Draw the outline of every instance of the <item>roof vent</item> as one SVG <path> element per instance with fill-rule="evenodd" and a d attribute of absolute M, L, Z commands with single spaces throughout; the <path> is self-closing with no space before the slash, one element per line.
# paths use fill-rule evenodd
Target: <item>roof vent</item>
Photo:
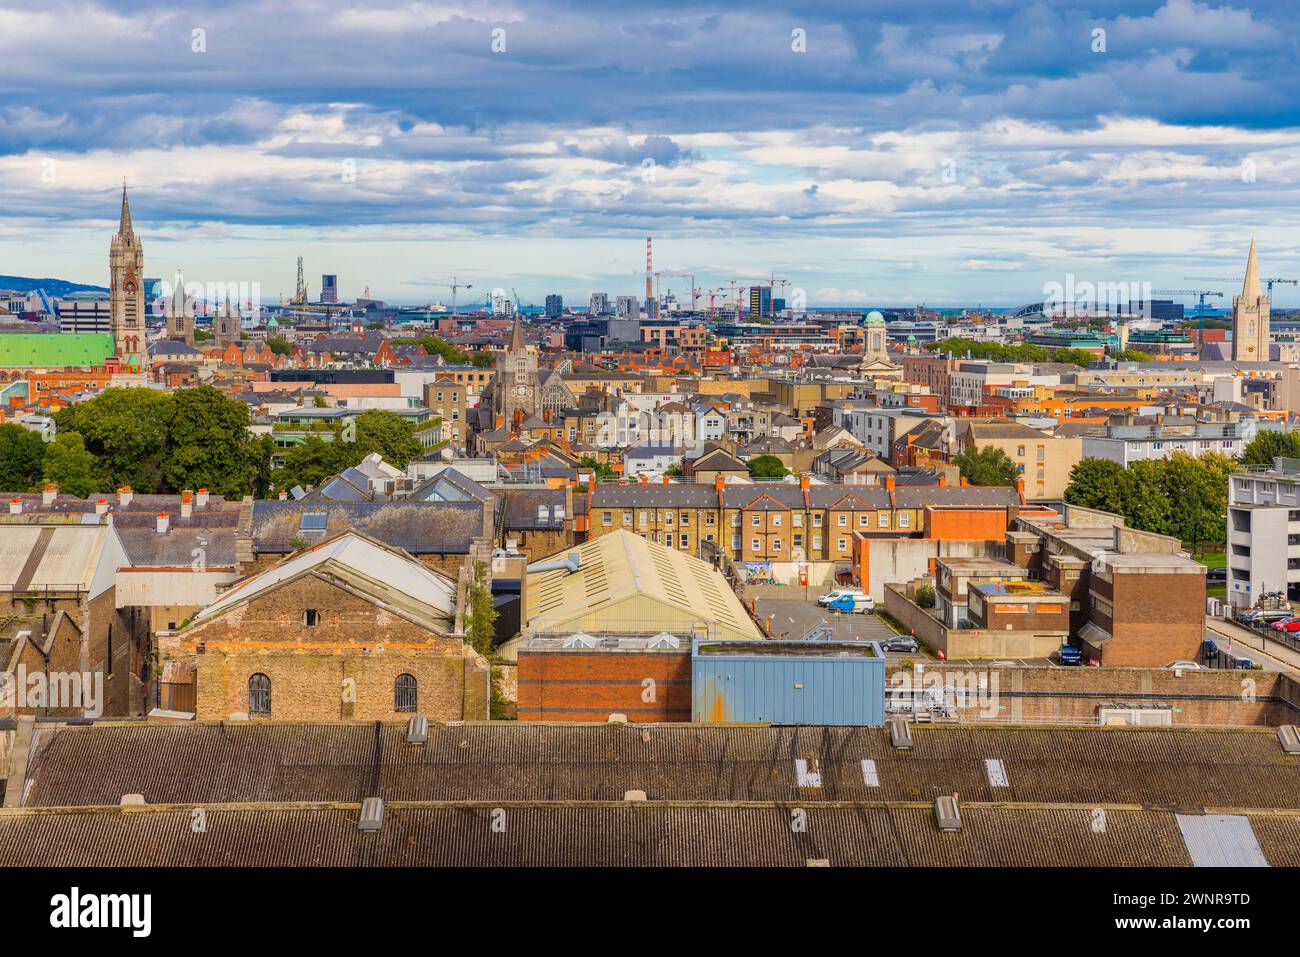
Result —
<path fill-rule="evenodd" d="M 384 814 L 384 802 L 382 798 L 376 797 L 370 797 L 365 799 L 362 805 L 359 822 L 359 830 L 364 833 L 377 832 L 382 829 Z"/>
<path fill-rule="evenodd" d="M 829 868 L 830 864 L 829 859 L 821 858 L 823 859 L 816 859 L 810 858 L 806 860 L 806 867 L 814 867 Z"/>
<path fill-rule="evenodd" d="M 417 715 L 410 718 L 408 722 L 406 741 L 410 744 L 427 744 L 429 735 L 429 723 L 427 717 Z"/>
<path fill-rule="evenodd" d="M 611 713 L 607 719 L 609 724 L 627 724 L 627 715 L 620 713 Z"/>
<path fill-rule="evenodd" d="M 952 796 L 944 795 L 936 798 L 934 808 L 935 817 L 939 830 L 947 832 L 954 832 L 962 830 L 962 825 L 958 801 L 958 796 L 955 792 Z"/>
<path fill-rule="evenodd" d="M 1300 754 L 1300 733 L 1295 725 L 1284 725 L 1277 728 L 1277 736 L 1285 754 Z"/>
<path fill-rule="evenodd" d="M 132 793 L 123 795 L 120 800 L 120 807 L 145 806 L 146 802 L 142 794 L 136 793 Z"/>
<path fill-rule="evenodd" d="M 906 720 L 900 717 L 890 718 L 888 724 L 890 742 L 892 747 L 899 750 L 910 750 L 913 746 L 913 740 L 910 727 Z"/>
<path fill-rule="evenodd" d="M 637 802 L 639 803 L 647 801 L 647 796 L 645 790 L 626 790 L 622 799 L 626 802 Z"/>
<path fill-rule="evenodd" d="M 1009 782 L 1004 763 L 1001 759 L 991 758 L 985 760 L 986 772 L 990 787 L 1005 787 L 1009 786 Z"/>

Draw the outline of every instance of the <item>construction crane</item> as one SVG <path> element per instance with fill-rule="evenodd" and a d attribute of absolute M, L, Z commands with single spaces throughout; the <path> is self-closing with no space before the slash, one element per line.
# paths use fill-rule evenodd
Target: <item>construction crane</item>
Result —
<path fill-rule="evenodd" d="M 755 278 L 741 277 L 732 281 L 733 285 L 740 282 L 749 283 L 756 283 L 760 288 L 764 283 L 769 287 L 769 317 L 775 319 L 775 287 L 778 282 L 785 284 L 789 280 L 778 280 L 773 273 L 765 278 Z"/>
<path fill-rule="evenodd" d="M 451 312 L 453 316 L 456 312 L 457 292 L 461 289 L 473 289 L 472 283 L 461 283 L 457 276 L 453 276 L 450 283 L 446 282 L 434 284 L 442 288 L 449 288 L 452 293 L 452 301 Z"/>
<path fill-rule="evenodd" d="M 1151 295 L 1193 296 L 1198 298 L 1197 312 L 1199 317 L 1203 319 L 1205 314 L 1205 297 L 1213 297 L 1224 298 L 1224 293 L 1212 290 L 1153 290 Z"/>
<path fill-rule="evenodd" d="M 1274 284 L 1285 284 L 1296 285 L 1300 284 L 1300 279 L 1291 279 L 1274 277 L 1260 280 L 1266 285 L 1267 293 L 1271 299 Z M 1184 277 L 1184 279 L 1196 281 L 1211 281 L 1236 284 L 1244 283 L 1244 277 Z"/>
<path fill-rule="evenodd" d="M 715 296 L 726 291 L 722 288 L 716 288 L 702 291 L 708 295 L 709 303 L 709 318 L 713 319 L 715 314 L 714 305 Z"/>
<path fill-rule="evenodd" d="M 660 277 L 678 277 L 690 279 L 691 293 L 691 302 L 690 311 L 695 312 L 696 302 L 699 297 L 699 291 L 696 286 L 694 273 L 687 271 L 659 271 L 654 273 L 655 282 L 654 293 L 655 301 L 659 302 L 661 298 Z"/>

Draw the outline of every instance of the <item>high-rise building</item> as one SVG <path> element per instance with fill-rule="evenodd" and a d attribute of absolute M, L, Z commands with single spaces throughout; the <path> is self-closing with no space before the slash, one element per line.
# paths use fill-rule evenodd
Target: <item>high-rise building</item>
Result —
<path fill-rule="evenodd" d="M 337 275 L 331 274 L 322 274 L 322 280 L 321 303 L 335 304 L 339 302 L 337 287 Z"/>
<path fill-rule="evenodd" d="M 591 294 L 589 302 L 589 313 L 594 316 L 597 315 L 605 315 L 610 313 L 608 294 L 601 292 Z"/>
<path fill-rule="evenodd" d="M 636 296 L 618 296 L 616 302 L 616 314 L 621 318 L 637 318 L 639 315 L 639 304 Z"/>
<path fill-rule="evenodd" d="M 1268 361 L 1270 357 L 1270 298 L 1263 294 L 1256 256 L 1255 242 L 1252 237 L 1242 293 L 1233 299 L 1232 326 L 1232 357 L 1234 361 Z"/>
<path fill-rule="evenodd" d="M 61 332 L 75 334 L 110 334 L 114 331 L 110 298 L 102 293 L 89 293 L 83 292 L 66 295 L 55 302 Z"/>
<path fill-rule="evenodd" d="M 120 358 L 139 357 L 145 345 L 144 326 L 145 302 L 142 243 L 133 230 L 125 183 L 124 182 L 118 232 L 113 237 L 110 247 L 110 327 L 114 340 L 114 354 Z"/>
<path fill-rule="evenodd" d="M 764 286 L 750 286 L 749 291 L 749 307 L 748 311 L 750 316 L 768 316 L 771 310 L 771 288 Z"/>
<path fill-rule="evenodd" d="M 564 310 L 563 303 L 563 297 L 558 294 L 547 294 L 545 301 L 545 314 L 547 318 L 552 319 L 558 318 L 562 315 Z"/>

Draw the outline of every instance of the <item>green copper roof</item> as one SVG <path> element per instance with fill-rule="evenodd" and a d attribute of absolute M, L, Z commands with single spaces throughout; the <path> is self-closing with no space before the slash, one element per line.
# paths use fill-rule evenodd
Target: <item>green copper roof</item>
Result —
<path fill-rule="evenodd" d="M 114 340 L 111 334 L 83 334 L 61 333 L 39 334 L 13 333 L 0 335 L 0 367 L 27 367 L 102 366 L 114 352 Z"/>

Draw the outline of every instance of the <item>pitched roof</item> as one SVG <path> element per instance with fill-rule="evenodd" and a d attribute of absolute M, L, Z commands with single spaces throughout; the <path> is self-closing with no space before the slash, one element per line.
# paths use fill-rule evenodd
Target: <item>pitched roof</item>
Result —
<path fill-rule="evenodd" d="M 483 535 L 483 506 L 476 501 L 454 502 L 435 501 L 431 502 L 392 501 L 376 502 L 326 502 L 269 500 L 254 502 L 251 532 L 255 552 L 284 553 L 294 551 L 294 539 L 319 540 L 342 531 L 354 529 L 378 541 L 413 554 L 467 554 L 472 542 Z M 303 529 L 303 516 L 309 512 L 324 515 L 325 530 Z"/>

